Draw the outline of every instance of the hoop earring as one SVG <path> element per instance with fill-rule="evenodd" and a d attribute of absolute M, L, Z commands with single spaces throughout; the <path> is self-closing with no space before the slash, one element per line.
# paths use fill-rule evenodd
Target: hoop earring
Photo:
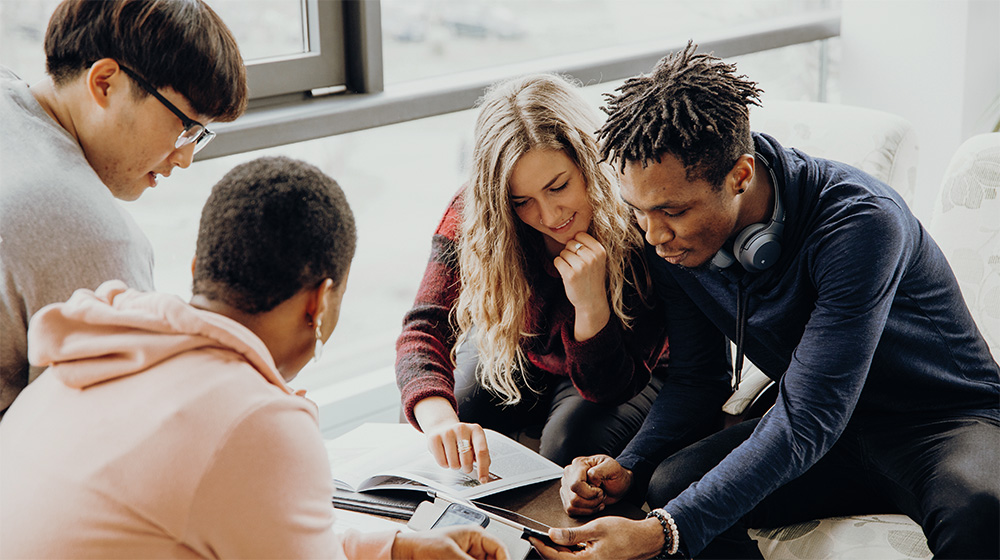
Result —
<path fill-rule="evenodd" d="M 323 345 L 321 329 L 321 321 L 317 319 L 314 332 L 315 336 L 315 343 L 313 360 L 318 362 L 322 355 L 323 349 Z"/>

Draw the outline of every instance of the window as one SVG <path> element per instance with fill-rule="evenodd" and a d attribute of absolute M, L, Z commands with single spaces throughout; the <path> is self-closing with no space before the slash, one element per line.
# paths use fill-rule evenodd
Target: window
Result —
<path fill-rule="evenodd" d="M 317 25 L 316 3 L 302 0 L 224 0 L 212 2 L 212 7 L 227 24 L 235 36 L 246 63 L 254 63 L 271 59 L 283 59 L 300 57 L 320 48 L 311 49 L 310 40 L 314 42 L 316 33 L 309 28 Z"/>
<path fill-rule="evenodd" d="M 513 65 L 542 57 L 562 56 L 589 51 L 672 39 L 682 44 L 691 38 L 699 41 L 735 26 L 745 27 L 777 18 L 812 13 L 826 9 L 829 2 L 820 0 L 595 0 L 381 0 L 385 84 L 391 84 L 502 65 Z"/>

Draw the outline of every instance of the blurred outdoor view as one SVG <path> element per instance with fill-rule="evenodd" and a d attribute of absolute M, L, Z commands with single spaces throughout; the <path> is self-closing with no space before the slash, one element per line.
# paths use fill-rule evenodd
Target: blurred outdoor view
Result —
<path fill-rule="evenodd" d="M 310 364 L 293 384 L 309 390 L 377 370 L 389 376 L 402 318 L 411 305 L 429 253 L 431 235 L 452 194 L 464 183 L 475 111 L 462 112 L 195 163 L 189 169 L 179 169 L 136 202 L 124 204 L 150 238 L 156 251 L 156 288 L 188 298 L 190 294 L 190 268 L 200 211 L 213 183 L 236 164 L 264 155 L 280 154 L 309 161 L 337 179 L 346 192 L 357 218 L 359 241 L 339 325 L 320 363 Z M 797 13 L 838 7 L 836 2 L 789 0 L 382 0 L 384 76 L 387 89 L 403 82 L 550 56 L 584 53 L 590 49 L 654 40 L 695 40 L 752 23 Z M 736 58 L 740 71 L 760 83 L 767 100 L 837 100 L 838 40 L 830 40 L 824 48 L 817 42 Z M 208 0 L 233 30 L 248 61 L 300 53 L 309 45 L 302 17 L 305 0 Z M 32 84 L 44 76 L 43 38 L 45 26 L 57 0 L 0 0 L 0 62 Z M 588 86 L 584 93 L 598 108 L 603 94 L 619 84 L 607 83 Z"/>

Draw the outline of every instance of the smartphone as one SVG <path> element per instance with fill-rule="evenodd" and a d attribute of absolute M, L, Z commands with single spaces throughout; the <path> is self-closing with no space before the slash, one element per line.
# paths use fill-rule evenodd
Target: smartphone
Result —
<path fill-rule="evenodd" d="M 522 538 L 526 540 L 530 537 L 533 537 L 538 539 L 550 546 L 557 546 L 551 539 L 547 533 L 530 527 L 525 526 L 522 534 Z"/>
<path fill-rule="evenodd" d="M 580 550 L 584 548 L 583 545 L 577 545 L 567 546 L 554 543 L 546 532 L 526 526 L 525 526 L 520 537 L 526 541 L 530 537 L 535 537 L 545 544 L 558 550 L 565 550 L 567 549 L 571 551 Z"/>
<path fill-rule="evenodd" d="M 430 528 L 446 527 L 460 525 L 477 525 L 485 528 L 489 523 L 489 518 L 484 512 L 464 505 L 459 503 L 450 503 Z"/>

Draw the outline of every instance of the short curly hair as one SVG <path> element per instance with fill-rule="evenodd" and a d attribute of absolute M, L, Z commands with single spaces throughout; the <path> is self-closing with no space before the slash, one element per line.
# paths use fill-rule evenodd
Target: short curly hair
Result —
<path fill-rule="evenodd" d="M 627 79 L 616 91 L 621 95 L 605 94 L 607 105 L 602 109 L 610 116 L 598 133 L 603 160 L 619 162 L 622 171 L 627 162 L 637 162 L 645 166 L 652 161 L 659 162 L 662 154 L 669 154 L 679 159 L 686 169 L 688 180 L 703 179 L 717 189 L 742 154 L 752 154 L 754 149 L 749 126 L 749 104 L 759 105 L 760 88 L 745 76 L 735 74 L 736 67 L 708 54 L 696 54 L 697 46 L 690 41 L 685 49 L 661 59 L 650 74 Z"/>
<path fill-rule="evenodd" d="M 308 163 L 284 157 L 264 157 L 239 165 L 226 174 L 213 188 L 202 212 L 196 249 L 193 292 L 225 303 L 250 314 L 265 313 L 305 288 L 315 288 L 328 277 L 338 286 L 345 279 L 356 248 L 356 229 L 353 214 L 344 193 L 336 181 Z"/>

